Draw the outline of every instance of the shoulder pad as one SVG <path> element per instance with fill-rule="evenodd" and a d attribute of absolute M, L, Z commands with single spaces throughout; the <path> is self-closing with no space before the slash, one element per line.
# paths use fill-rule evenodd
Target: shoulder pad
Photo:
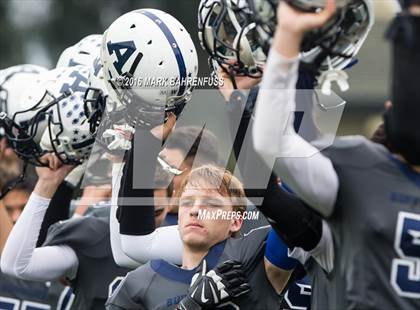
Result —
<path fill-rule="evenodd" d="M 53 225 L 49 228 L 47 236 L 43 246 L 63 245 L 67 245 L 74 249 L 76 253 L 81 253 L 88 256 L 100 258 L 109 255 L 111 251 L 109 236 L 109 228 L 108 219 L 104 218 L 88 217 L 83 217 L 71 219 L 65 221 L 61 221 Z"/>

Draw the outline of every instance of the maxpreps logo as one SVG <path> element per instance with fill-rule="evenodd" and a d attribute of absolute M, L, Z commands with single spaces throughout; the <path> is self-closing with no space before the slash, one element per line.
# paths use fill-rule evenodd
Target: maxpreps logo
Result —
<path fill-rule="evenodd" d="M 237 220 L 241 219 L 246 220 L 258 220 L 259 218 L 259 211 L 256 210 L 252 211 L 230 211 L 218 209 L 219 210 L 211 210 L 211 211 L 204 209 L 199 209 L 198 212 L 198 219 L 201 220 Z"/>

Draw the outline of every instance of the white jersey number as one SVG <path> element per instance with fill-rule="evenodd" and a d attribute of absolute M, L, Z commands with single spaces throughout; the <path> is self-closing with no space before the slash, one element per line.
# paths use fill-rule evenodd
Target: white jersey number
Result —
<path fill-rule="evenodd" d="M 406 212 L 400 212 L 398 216 L 394 246 L 395 250 L 400 257 L 393 259 L 391 273 L 391 283 L 398 294 L 400 296 L 408 298 L 420 298 L 420 215 Z"/>

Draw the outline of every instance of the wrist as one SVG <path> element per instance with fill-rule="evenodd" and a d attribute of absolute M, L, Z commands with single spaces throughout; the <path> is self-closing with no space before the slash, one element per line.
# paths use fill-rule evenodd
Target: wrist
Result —
<path fill-rule="evenodd" d="M 60 184 L 54 181 L 50 180 L 43 179 L 39 179 L 35 186 L 34 191 L 36 194 L 42 197 L 49 199 L 54 195 L 58 188 Z"/>
<path fill-rule="evenodd" d="M 294 58 L 298 56 L 300 52 L 300 48 L 302 40 L 303 40 L 304 32 L 293 30 L 285 26 L 279 25 L 276 30 L 274 38 L 274 47 L 279 54 L 287 58 Z"/>

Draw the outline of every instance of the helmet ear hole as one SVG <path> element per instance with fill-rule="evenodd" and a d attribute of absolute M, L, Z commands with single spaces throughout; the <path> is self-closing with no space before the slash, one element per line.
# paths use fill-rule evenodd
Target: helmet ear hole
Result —
<path fill-rule="evenodd" d="M 163 65 L 164 61 L 162 61 L 164 60 L 160 61 L 158 65 L 161 66 Z"/>
<path fill-rule="evenodd" d="M 134 24 L 132 24 L 130 28 L 131 29 L 136 28 L 136 25 Z"/>
<path fill-rule="evenodd" d="M 148 40 L 150 41 L 146 44 L 151 45 L 152 44 L 152 40 Z"/>

